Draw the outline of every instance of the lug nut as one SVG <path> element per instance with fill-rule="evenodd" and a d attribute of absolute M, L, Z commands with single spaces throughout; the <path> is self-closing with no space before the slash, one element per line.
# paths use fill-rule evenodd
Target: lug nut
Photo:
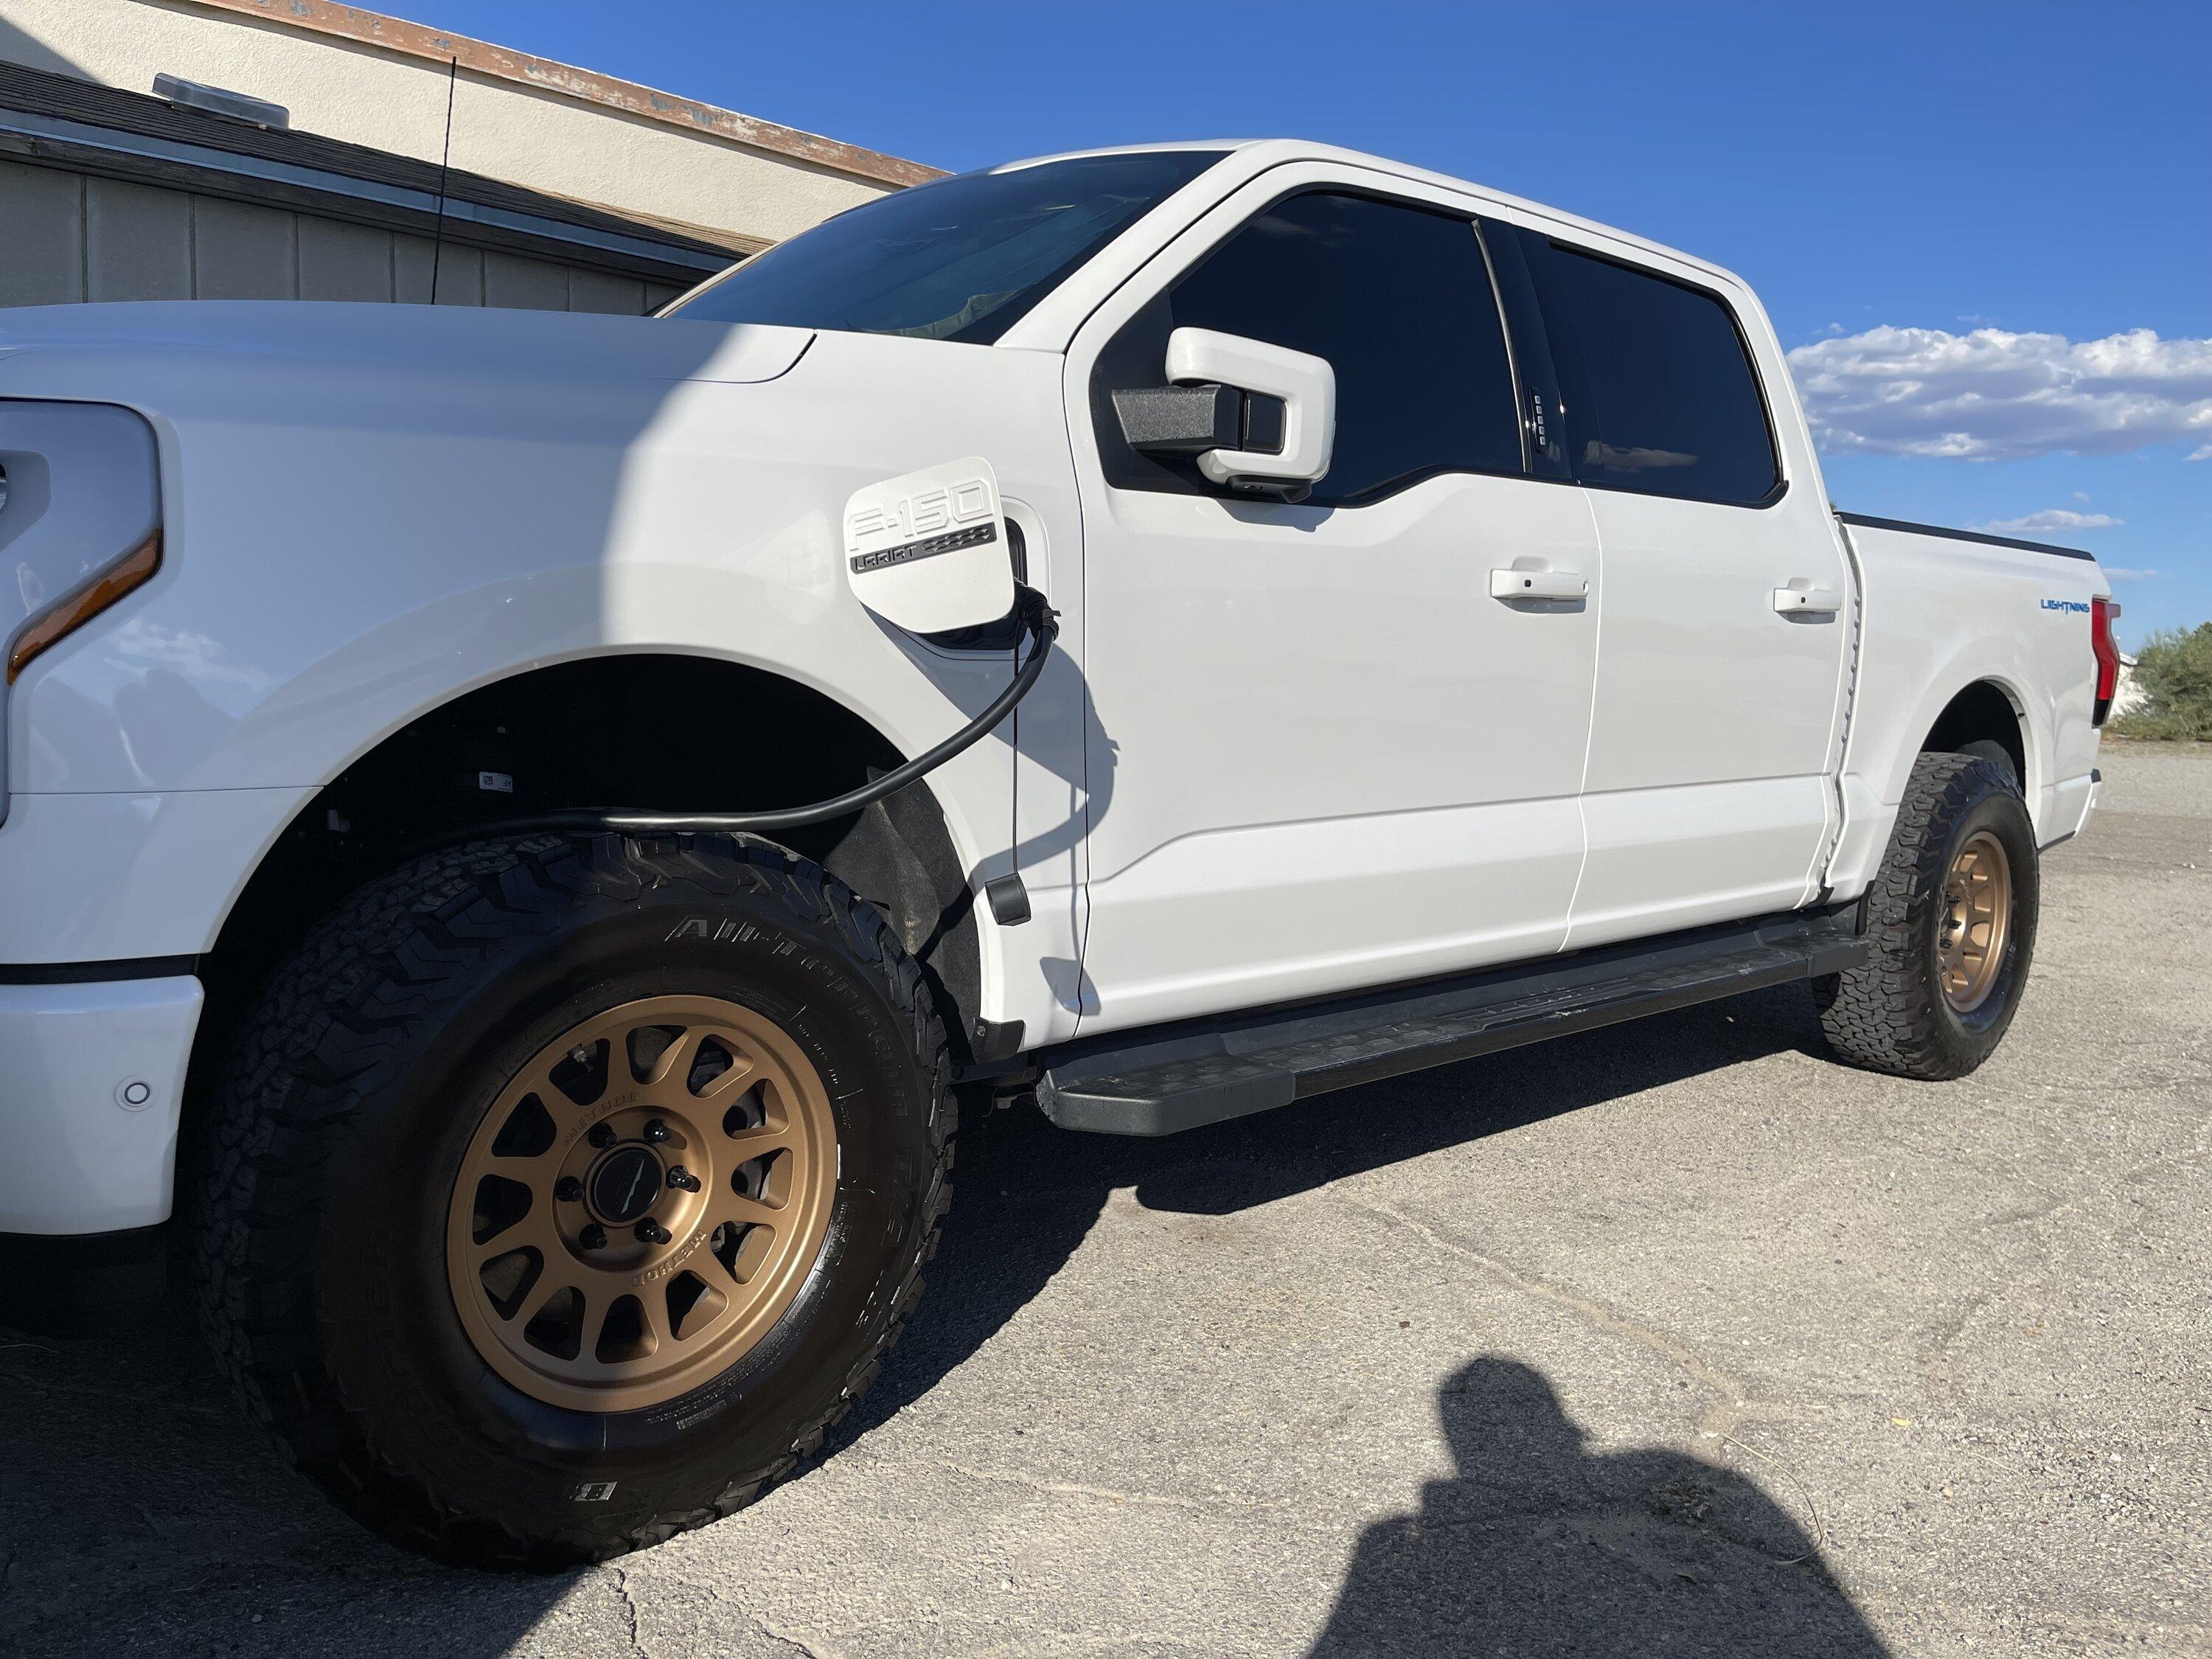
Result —
<path fill-rule="evenodd" d="M 635 1230 L 635 1236 L 640 1242 L 653 1245 L 665 1244 L 670 1241 L 672 1234 L 650 1216 L 638 1222 Z"/>
<path fill-rule="evenodd" d="M 667 1184 L 672 1188 L 689 1192 L 701 1191 L 701 1182 L 680 1164 L 671 1167 L 667 1173 Z"/>
<path fill-rule="evenodd" d="M 580 1235 L 580 1243 L 584 1249 L 595 1251 L 605 1248 L 608 1241 L 605 1229 L 598 1223 L 589 1223 L 582 1229 Z"/>
<path fill-rule="evenodd" d="M 662 1120 L 656 1118 L 648 1121 L 642 1132 L 644 1140 L 653 1143 L 664 1143 L 670 1139 L 672 1133 Z"/>
<path fill-rule="evenodd" d="M 584 1191 L 581 1181 L 574 1176 L 560 1177 L 553 1191 L 556 1200 L 563 1202 L 574 1202 L 581 1200 Z"/>
<path fill-rule="evenodd" d="M 611 1124 L 602 1121 L 592 1126 L 586 1136 L 590 1145 L 596 1148 L 604 1148 L 612 1144 L 616 1137 Z"/>

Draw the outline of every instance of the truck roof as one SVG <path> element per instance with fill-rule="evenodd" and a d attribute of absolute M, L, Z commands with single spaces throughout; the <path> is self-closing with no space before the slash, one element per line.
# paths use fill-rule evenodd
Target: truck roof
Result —
<path fill-rule="evenodd" d="M 1469 194 L 1530 216 L 1549 220 L 1565 228 L 1607 238 L 1656 256 L 1682 263 L 1739 288 L 1749 287 L 1735 272 L 1710 260 L 1638 234 L 1453 175 L 1349 148 L 1301 139 L 1274 137 L 1175 141 L 1091 148 L 1014 160 L 982 170 L 1001 172 L 1082 156 L 1190 150 L 1215 150 L 1236 153 L 1251 173 L 1297 161 L 1325 161 L 1354 165 L 1403 179 Z"/>

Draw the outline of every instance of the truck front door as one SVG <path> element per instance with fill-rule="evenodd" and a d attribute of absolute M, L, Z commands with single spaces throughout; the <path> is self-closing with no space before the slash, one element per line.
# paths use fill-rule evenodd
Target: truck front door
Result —
<path fill-rule="evenodd" d="M 1471 203 L 1396 179 L 1306 163 L 1268 172 L 1192 226 L 1094 314 L 1073 342 L 1066 387 L 1084 509 L 1085 663 L 1092 708 L 1083 1030 L 1095 1031 L 1329 993 L 1559 950 L 1584 850 L 1577 799 L 1589 728 L 1601 586 L 1597 542 L 1582 491 L 1527 477 L 1515 381 L 1491 272 Z M 1168 336 L 1176 326 L 1210 329 L 1326 358 L 1337 377 L 1337 429 L 1331 467 L 1304 501 L 1271 501 L 1211 483 L 1195 466 L 1137 453 L 1124 440 L 1111 392 L 1162 384 Z M 1578 591 L 1571 600 L 1493 597 L 1493 572 L 1520 569 Z"/>

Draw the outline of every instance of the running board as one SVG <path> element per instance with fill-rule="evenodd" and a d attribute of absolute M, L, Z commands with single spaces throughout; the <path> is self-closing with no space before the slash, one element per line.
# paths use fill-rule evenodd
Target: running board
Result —
<path fill-rule="evenodd" d="M 1855 904 L 1687 933 L 1341 999 L 1109 1036 L 1048 1052 L 1036 1096 L 1047 1116 L 1061 1128 L 1153 1137 L 1268 1109 L 1338 1089 L 1778 984 L 1837 973 L 1864 960 Z"/>

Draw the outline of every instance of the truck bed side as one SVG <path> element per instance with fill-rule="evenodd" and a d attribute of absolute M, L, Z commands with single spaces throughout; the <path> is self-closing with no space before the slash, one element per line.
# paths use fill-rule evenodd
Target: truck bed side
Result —
<path fill-rule="evenodd" d="M 1914 760 L 1945 710 L 1963 692 L 1984 682 L 2001 690 L 2019 718 L 2026 763 L 2022 786 L 2041 845 L 2074 834 L 2088 809 L 2100 734 L 2093 722 L 2095 677 L 2090 601 L 2111 592 L 2094 556 L 2041 544 L 1838 514 L 1857 574 L 1863 608 L 1858 665 L 1842 779 L 1845 827 L 1830 868 L 1829 885 L 1838 898 L 1863 891 L 1880 862 Z"/>

